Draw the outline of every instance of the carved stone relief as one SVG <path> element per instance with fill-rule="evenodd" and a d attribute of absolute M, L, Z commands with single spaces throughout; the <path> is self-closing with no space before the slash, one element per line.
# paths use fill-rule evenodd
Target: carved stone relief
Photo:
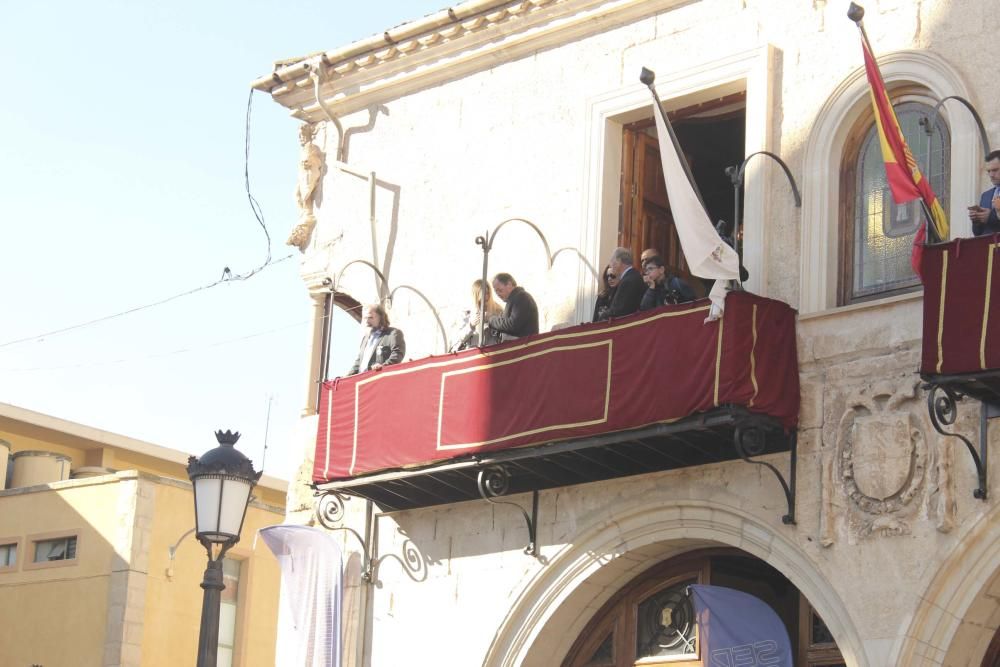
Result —
<path fill-rule="evenodd" d="M 298 179 L 295 193 L 296 201 L 299 211 L 298 222 L 285 244 L 298 247 L 303 253 L 310 242 L 316 223 L 314 209 L 315 201 L 325 162 L 324 154 L 314 142 L 315 127 L 304 123 L 299 130 L 300 151 Z"/>
<path fill-rule="evenodd" d="M 938 531 L 944 533 L 950 532 L 955 526 L 957 506 L 955 496 L 955 486 L 953 466 L 954 462 L 953 444 L 944 438 L 937 438 L 937 447 L 933 448 L 937 458 L 931 470 L 928 498 L 928 515 L 935 521 L 935 525 Z"/>
<path fill-rule="evenodd" d="M 837 429 L 837 450 L 839 459 L 838 480 L 847 498 L 847 522 L 852 539 L 863 539 L 875 535 L 886 537 L 910 534 L 910 519 L 918 510 L 926 480 L 927 446 L 922 423 L 917 416 L 922 405 L 917 396 L 917 383 L 912 380 L 895 384 L 888 382 L 862 388 L 849 397 Z M 823 542 L 832 541 L 832 535 L 823 535 Z"/>

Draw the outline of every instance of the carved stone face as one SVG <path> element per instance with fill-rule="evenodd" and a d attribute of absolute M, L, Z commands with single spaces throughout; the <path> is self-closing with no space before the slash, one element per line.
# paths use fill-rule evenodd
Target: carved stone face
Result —
<path fill-rule="evenodd" d="M 299 129 L 299 139 L 300 145 L 304 146 L 312 141 L 313 137 L 313 128 L 307 124 L 302 124 Z"/>

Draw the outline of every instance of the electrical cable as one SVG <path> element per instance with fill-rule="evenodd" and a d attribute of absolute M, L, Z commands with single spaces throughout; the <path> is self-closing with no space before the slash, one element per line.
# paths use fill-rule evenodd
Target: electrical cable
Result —
<path fill-rule="evenodd" d="M 48 371 L 97 367 L 161 359 L 186 353 L 193 352 L 225 346 L 308 324 L 308 319 L 297 322 L 239 337 L 215 342 L 203 345 L 181 348 L 170 351 L 150 354 L 139 357 L 115 359 L 102 361 L 86 362 L 57 366 L 0 369 L 5 373 L 20 372 Z"/>
<path fill-rule="evenodd" d="M 255 90 L 251 89 L 248 97 L 245 124 L 244 180 L 248 201 L 253 212 L 265 235 L 267 243 L 267 252 L 265 261 L 261 268 L 268 265 L 271 260 L 271 239 L 264 220 L 262 210 L 259 204 L 251 193 L 249 173 L 250 137 L 252 103 Z M 252 271 L 246 278 L 253 274 Z"/>
<path fill-rule="evenodd" d="M 264 263 L 244 274 L 235 274 L 226 265 L 219 280 L 166 298 L 155 302 L 128 309 L 123 311 L 43 333 L 0 343 L 0 349 L 26 342 L 43 339 L 103 322 L 168 303 L 174 300 L 209 289 L 226 282 L 246 280 L 268 267 L 291 258 L 296 254 L 292 253 L 272 262 L 271 247 L 271 239 L 265 223 L 262 210 L 258 202 L 251 193 L 249 171 L 250 137 L 252 102 L 254 90 L 252 88 L 247 103 L 245 123 L 244 180 L 249 205 L 265 235 L 267 246 L 266 257 Z"/>
<path fill-rule="evenodd" d="M 20 338 L 0 343 L 0 348 L 3 348 L 30 341 L 43 339 L 103 322 L 168 303 L 177 299 L 191 295 L 217 286 L 223 283 L 245 279 L 250 276 L 238 277 L 233 275 L 228 267 L 225 267 L 222 278 L 214 282 L 147 304 L 135 307 L 116 313 L 35 335 Z M 254 274 L 268 266 L 273 266 L 293 257 L 295 252 L 254 270 Z"/>

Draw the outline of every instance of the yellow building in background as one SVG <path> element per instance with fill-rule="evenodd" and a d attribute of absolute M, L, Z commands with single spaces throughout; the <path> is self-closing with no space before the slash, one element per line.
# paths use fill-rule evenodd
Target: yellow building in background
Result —
<path fill-rule="evenodd" d="M 56 667 L 123 666 L 148 667 L 193 664 L 196 655 L 206 554 L 191 532 L 195 524 L 192 488 L 186 474 L 187 454 L 5 404 L 0 404 L 0 665 Z M 241 541 L 227 554 L 220 631 L 219 665 L 261 666 L 274 664 L 280 572 L 276 561 L 263 544 L 254 549 L 257 529 L 284 521 L 286 482 L 264 475 L 259 482 L 245 520 Z M 201 449 L 214 447 L 209 436 Z"/>

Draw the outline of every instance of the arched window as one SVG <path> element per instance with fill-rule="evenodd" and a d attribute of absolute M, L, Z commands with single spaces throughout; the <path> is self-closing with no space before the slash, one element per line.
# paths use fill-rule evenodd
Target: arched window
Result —
<path fill-rule="evenodd" d="M 843 659 L 826 626 L 799 591 L 779 572 L 762 561 L 736 549 L 708 549 L 677 557 L 654 566 L 641 574 L 614 595 L 589 622 L 563 661 L 562 667 L 628 667 L 660 665 L 672 667 L 701 667 L 706 664 L 700 655 L 694 614 L 686 588 L 691 583 L 707 583 L 738 589 L 760 598 L 772 607 L 788 628 L 797 665 L 811 667 L 844 666 Z"/>
<path fill-rule="evenodd" d="M 839 286 L 839 306 L 910 291 L 919 289 L 919 280 L 913 272 L 910 259 L 914 234 L 925 219 L 919 200 L 902 205 L 894 204 L 886 177 L 878 132 L 870 110 L 855 125 L 845 146 L 841 171 L 840 219 L 841 223 L 841 268 Z M 913 89 L 893 93 L 893 102 L 903 134 L 923 174 L 929 181 L 944 209 L 948 208 L 951 155 L 949 128 L 939 114 L 932 132 L 928 134 L 925 128 L 934 110 L 926 96 Z"/>

